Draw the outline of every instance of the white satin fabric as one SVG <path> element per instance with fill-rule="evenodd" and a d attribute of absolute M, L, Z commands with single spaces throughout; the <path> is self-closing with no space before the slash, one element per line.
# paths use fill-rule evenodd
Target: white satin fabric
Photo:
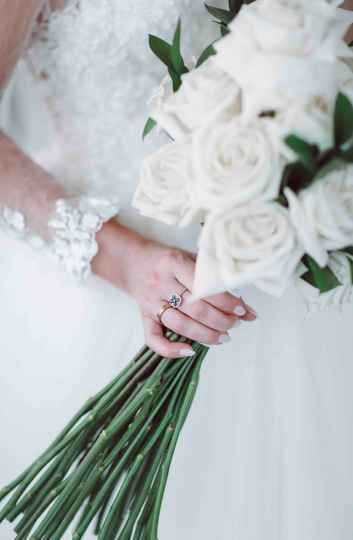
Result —
<path fill-rule="evenodd" d="M 305 306 L 294 286 L 278 301 L 251 289 L 244 291 L 245 298 L 260 314 L 258 321 L 233 330 L 231 344 L 212 348 L 203 370 L 199 392 L 176 453 L 161 519 L 160 540 L 352 540 L 353 529 L 353 410 L 352 305 L 340 313 L 332 310 L 305 321 Z M 121 221 L 151 237 L 193 249 L 197 230 L 176 231 L 139 217 L 129 205 L 143 151 L 139 133 L 147 112 L 146 100 L 159 78 L 158 68 L 147 51 L 146 32 L 170 35 L 179 11 L 188 12 L 187 25 L 201 28 L 202 5 L 194 0 L 137 0 L 131 3 L 118 0 L 82 0 L 80 11 L 74 11 L 74 1 L 65 13 L 54 16 L 49 27 L 49 40 L 34 46 L 30 64 L 21 62 L 3 103 L 0 123 L 32 157 L 52 171 L 69 188 L 83 191 L 93 186 L 120 195 L 124 208 Z M 0 347 L 2 362 L 0 382 L 0 422 L 3 430 L 0 446 L 0 485 L 7 483 L 41 452 L 80 405 L 121 369 L 144 340 L 136 305 L 125 295 L 94 276 L 85 287 L 74 282 L 55 263 L 23 243 L 0 234 Z M 0 525 L 0 540 L 16 538 L 9 524 Z M 32 78 L 44 70 L 42 82 Z"/>

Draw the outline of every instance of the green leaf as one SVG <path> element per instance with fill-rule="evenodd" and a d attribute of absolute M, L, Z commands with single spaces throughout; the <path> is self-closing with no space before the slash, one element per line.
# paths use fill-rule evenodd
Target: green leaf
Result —
<path fill-rule="evenodd" d="M 157 123 L 153 118 L 149 118 L 146 123 L 143 132 L 143 138 L 144 140 L 155 127 L 156 127 Z"/>
<path fill-rule="evenodd" d="M 233 16 L 234 17 L 238 14 L 241 9 L 243 5 L 243 0 L 229 0 L 229 9 Z"/>
<path fill-rule="evenodd" d="M 330 291 L 336 288 L 341 285 L 337 277 L 329 267 L 323 268 L 320 267 L 313 258 L 308 255 L 306 255 L 303 260 L 304 263 L 308 269 L 308 272 L 302 276 L 302 279 L 309 283 L 316 288 L 320 290 L 321 293 L 325 293 Z"/>
<path fill-rule="evenodd" d="M 211 6 L 207 4 L 205 4 L 205 6 L 208 12 L 215 18 L 221 22 L 225 24 L 229 23 L 233 20 L 234 16 L 232 12 L 227 10 Z"/>
<path fill-rule="evenodd" d="M 205 62 L 212 56 L 217 54 L 213 44 L 211 44 L 203 51 L 198 60 L 196 66 L 197 67 L 201 66 L 204 62 Z"/>
<path fill-rule="evenodd" d="M 340 147 L 352 139 L 353 133 L 353 107 L 349 99 L 343 94 L 339 93 L 336 101 L 335 110 L 335 141 L 336 147 Z"/>
<path fill-rule="evenodd" d="M 309 170 L 314 173 L 317 171 L 316 159 L 319 154 L 319 150 L 317 146 L 308 144 L 307 142 L 300 138 L 294 135 L 289 135 L 291 136 L 286 137 L 285 141 L 288 147 L 290 147 L 294 153 L 298 156 L 302 164 Z"/>
<path fill-rule="evenodd" d="M 174 93 L 175 92 L 177 92 L 181 86 L 182 84 L 182 80 L 180 75 L 174 71 L 172 67 L 169 67 L 168 70 L 170 76 L 172 80 Z"/>
<path fill-rule="evenodd" d="M 229 28 L 228 30 L 228 25 L 227 25 L 223 23 L 220 24 L 221 28 L 221 36 L 223 37 L 229 34 L 230 32 Z"/>
<path fill-rule="evenodd" d="M 304 164 L 298 161 L 297 162 L 291 163 L 286 166 L 283 173 L 281 185 L 281 191 L 283 191 L 285 187 L 289 187 L 296 193 L 303 189 L 307 187 L 312 183 L 314 175 Z"/>
<path fill-rule="evenodd" d="M 149 44 L 152 51 L 168 68 L 172 66 L 172 61 L 171 56 L 172 46 L 162 39 L 158 37 L 153 35 L 149 35 Z"/>
<path fill-rule="evenodd" d="M 171 60 L 173 69 L 177 74 L 181 75 L 189 71 L 185 65 L 181 52 L 181 20 L 179 19 L 176 30 L 174 35 L 172 48 L 171 51 Z"/>

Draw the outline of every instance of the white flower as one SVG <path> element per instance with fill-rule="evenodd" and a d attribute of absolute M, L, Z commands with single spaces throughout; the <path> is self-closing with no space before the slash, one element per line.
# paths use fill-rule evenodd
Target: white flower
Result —
<path fill-rule="evenodd" d="M 328 258 L 328 252 L 346 247 L 353 244 L 353 166 L 345 166 L 330 173 L 325 178 L 319 179 L 308 188 L 302 191 L 299 195 L 295 195 L 289 188 L 284 191 L 289 202 L 292 221 L 307 253 L 313 257 L 321 267 L 327 266 Z"/>
<path fill-rule="evenodd" d="M 272 141 L 266 128 L 267 123 L 266 119 L 260 119 L 245 127 L 239 118 L 230 122 L 217 121 L 206 126 L 194 135 L 192 153 L 194 178 L 193 189 L 195 200 L 204 208 L 212 212 L 219 210 L 231 204 L 241 205 L 258 198 L 270 200 L 278 195 L 283 164 L 277 151 L 278 142 Z"/>
<path fill-rule="evenodd" d="M 133 205 L 144 215 L 171 225 L 178 225 L 182 226 L 191 223 L 192 221 L 199 222 L 201 218 L 192 206 L 192 199 L 190 195 L 191 169 L 191 145 L 189 141 L 182 143 L 169 143 L 153 154 L 147 157 L 143 164 L 140 182 L 134 196 Z"/>
<path fill-rule="evenodd" d="M 250 284 L 254 284 L 261 289 L 275 295 L 280 295 L 287 286 L 303 254 L 302 249 L 298 243 L 295 231 L 290 221 L 288 211 L 277 203 L 267 203 L 257 202 L 246 206 L 234 208 L 209 216 L 204 227 L 200 238 L 195 280 L 193 293 L 195 297 L 202 297 Z"/>
<path fill-rule="evenodd" d="M 172 117 L 165 112 L 165 104 L 169 97 L 173 95 L 173 90 L 172 81 L 168 73 L 163 79 L 159 87 L 155 91 L 149 101 L 150 109 L 150 117 L 157 122 L 160 128 L 164 129 L 169 136 L 173 139 L 176 140 L 184 137 L 186 133 L 182 129 L 178 122 Z"/>
<path fill-rule="evenodd" d="M 244 108 L 247 112 L 282 108 L 286 97 L 307 99 L 316 96 L 332 101 L 337 93 L 336 64 L 338 55 L 352 56 L 352 52 L 343 43 L 344 25 L 338 20 L 336 7 L 321 0 L 258 0 L 248 6 L 244 6 L 239 15 L 230 25 L 231 33 L 214 45 L 218 53 L 214 58 L 215 62 L 238 82 L 244 93 Z M 261 84 L 261 92 L 259 92 L 259 80 Z"/>
<path fill-rule="evenodd" d="M 340 283 L 339 286 L 326 293 L 320 293 L 319 289 L 312 286 L 300 278 L 297 281 L 297 285 L 305 300 L 308 310 L 308 317 L 312 316 L 318 312 L 327 310 L 333 307 L 343 308 L 344 305 L 353 302 L 353 285 L 352 281 L 353 277 L 352 271 L 353 267 L 353 259 L 342 253 L 336 252 L 331 254 L 328 263 L 329 268 L 334 272 Z M 306 269 L 302 271 L 305 273 Z"/>
<path fill-rule="evenodd" d="M 222 112 L 226 112 L 230 115 L 238 115 L 240 110 L 240 94 L 238 84 L 221 70 L 210 59 L 199 67 L 182 76 L 182 85 L 176 93 L 164 90 L 163 98 L 155 101 L 150 116 L 174 139 L 180 139 Z"/>
<path fill-rule="evenodd" d="M 315 96 L 308 100 L 298 99 L 292 100 L 288 100 L 286 105 L 283 106 L 267 124 L 267 129 L 271 132 L 271 136 L 275 139 L 279 141 L 281 153 L 291 162 L 296 157 L 285 142 L 285 138 L 289 135 L 295 135 L 303 139 L 311 144 L 316 144 L 323 151 L 334 144 L 334 131 L 333 127 L 334 111 L 334 102 L 321 97 Z"/>

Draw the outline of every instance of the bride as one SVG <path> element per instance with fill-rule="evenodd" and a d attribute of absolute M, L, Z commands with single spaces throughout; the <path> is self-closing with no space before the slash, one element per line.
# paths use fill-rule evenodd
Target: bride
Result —
<path fill-rule="evenodd" d="M 120 370 L 144 342 L 170 359 L 193 354 L 189 346 L 166 342 L 158 315 L 164 301 L 171 293 L 192 289 L 196 229 L 175 230 L 137 215 L 130 204 L 144 150 L 140 135 L 148 108 L 146 104 L 162 75 L 147 48 L 148 32 L 170 37 L 179 14 L 183 15 L 186 49 L 201 48 L 212 40 L 213 25 L 207 23 L 202 2 L 191 0 L 55 0 L 47 4 L 42 0 L 3 0 L 0 4 L 0 88 L 4 91 L 0 106 L 0 220 L 1 224 L 0 291 L 0 348 L 2 359 L 0 386 L 0 419 L 2 430 L 0 449 L 0 485 L 6 484 L 36 458 L 81 404 Z M 225 293 L 163 313 L 163 325 L 188 337 L 211 345 L 196 401 L 178 447 L 167 490 L 161 520 L 161 540 L 351 540 L 353 527 L 353 422 L 352 305 L 305 320 L 305 305 L 294 286 L 278 301 L 250 288 L 243 291 L 243 298 Z M 0 524 L 0 540 L 13 539 L 12 525 Z M 199 44 L 188 43 L 188 34 L 198 35 Z"/>

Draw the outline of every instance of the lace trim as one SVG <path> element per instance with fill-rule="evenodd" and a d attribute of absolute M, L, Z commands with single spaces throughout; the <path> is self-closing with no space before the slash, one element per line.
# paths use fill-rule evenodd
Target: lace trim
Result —
<path fill-rule="evenodd" d="M 24 215 L 17 211 L 12 209 L 7 206 L 3 206 L 0 210 L 0 227 L 3 231 L 17 239 L 25 240 L 33 247 L 37 249 L 42 249 L 45 245 L 45 241 L 40 237 L 36 235 L 31 234 L 26 222 Z"/>
<path fill-rule="evenodd" d="M 82 158 L 72 177 L 83 178 L 90 187 L 106 196 L 117 193 L 123 207 L 130 207 L 143 155 L 152 142 L 143 144 L 141 134 L 148 112 L 147 100 L 161 80 L 164 68 L 153 56 L 148 47 L 148 33 L 157 33 L 166 39 L 170 39 L 180 15 L 183 14 L 183 49 L 187 57 L 193 51 L 198 54 L 218 33 L 218 29 L 207 15 L 202 3 L 190 0 L 137 0 L 124 2 L 117 0 L 69 0 L 63 10 L 54 11 L 46 22 L 44 17 L 26 56 L 49 101 L 56 118 L 61 118 L 65 131 L 65 139 L 70 141 L 70 146 Z"/>
<path fill-rule="evenodd" d="M 56 216 L 49 222 L 49 226 L 53 233 L 53 240 L 51 246 L 52 252 L 57 260 L 62 263 L 68 272 L 83 280 L 88 278 L 91 273 L 91 262 L 98 252 L 98 245 L 96 241 L 96 234 L 102 227 L 104 223 L 118 214 L 120 208 L 117 204 L 102 198 L 86 197 L 81 197 L 76 207 L 64 199 L 58 200 L 56 204 Z"/>
<path fill-rule="evenodd" d="M 55 259 L 61 263 L 66 270 L 80 280 L 86 280 L 91 274 L 91 262 L 98 252 L 98 245 L 96 241 L 96 235 L 105 223 L 117 215 L 119 211 L 119 206 L 116 202 L 102 198 L 85 196 L 72 201 L 61 199 L 56 202 L 56 213 L 54 218 L 50 220 L 49 227 L 52 233 L 52 240 L 46 243 L 41 237 L 31 234 L 24 215 L 18 211 L 5 206 L 0 210 L 0 228 L 5 232 L 18 239 L 24 240 L 36 249 L 46 249 Z"/>

